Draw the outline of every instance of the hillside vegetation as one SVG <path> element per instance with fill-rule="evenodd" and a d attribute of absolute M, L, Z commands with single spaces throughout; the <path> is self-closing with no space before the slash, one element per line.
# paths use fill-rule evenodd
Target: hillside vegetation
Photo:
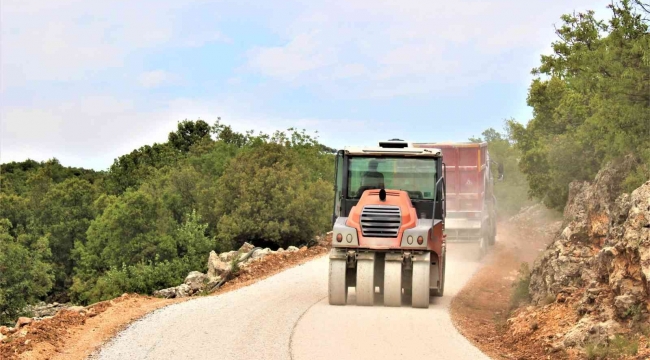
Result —
<path fill-rule="evenodd" d="M 179 122 L 177 131 L 170 133 L 166 143 L 143 147 L 118 158 L 107 172 L 64 167 L 55 159 L 40 163 L 33 161 L 3 164 L 0 173 L 0 322 L 12 322 L 24 306 L 38 299 L 78 302 L 84 304 L 114 297 L 126 292 L 146 293 L 181 283 L 187 273 L 194 270 L 205 271 L 207 254 L 212 250 L 225 251 L 238 248 L 244 241 L 271 247 L 305 244 L 329 226 L 334 161 L 333 150 L 321 145 L 312 137 L 292 129 L 287 133 L 264 134 L 238 133 L 218 122 L 212 126 L 200 120 Z"/>
<path fill-rule="evenodd" d="M 495 186 L 500 212 L 512 215 L 523 206 L 530 205 L 530 200 L 542 201 L 547 207 L 562 211 L 567 201 L 569 185 L 572 181 L 590 181 L 610 161 L 619 162 L 627 155 L 633 155 L 635 165 L 625 177 L 621 189 L 629 193 L 650 178 L 650 35 L 649 31 L 650 5 L 634 0 L 624 0 L 608 5 L 612 17 L 606 20 L 598 20 L 593 11 L 562 15 L 562 24 L 555 29 L 559 40 L 552 43 L 553 53 L 541 56 L 540 65 L 531 71 L 536 76 L 529 87 L 527 103 L 533 110 L 533 118 L 524 123 L 511 119 L 505 120 L 505 131 L 499 132 L 491 127 L 469 141 L 488 141 L 491 159 L 504 164 L 506 178 Z"/>
<path fill-rule="evenodd" d="M 567 202 L 569 183 L 576 180 L 590 181 L 607 162 L 620 159 L 627 154 L 635 154 L 637 165 L 625 178 L 624 191 L 631 192 L 650 177 L 650 35 L 648 31 L 649 6 L 638 1 L 624 0 L 608 6 L 612 17 L 604 21 L 596 18 L 593 11 L 562 16 L 563 23 L 555 30 L 560 39 L 552 44 L 553 54 L 541 56 L 541 64 L 531 72 L 538 77 L 531 84 L 528 95 L 528 105 L 532 107 L 534 116 L 526 125 L 513 121 L 508 122 L 509 132 L 521 154 L 520 166 L 530 184 L 530 195 L 542 200 L 547 206 L 561 210 Z"/>

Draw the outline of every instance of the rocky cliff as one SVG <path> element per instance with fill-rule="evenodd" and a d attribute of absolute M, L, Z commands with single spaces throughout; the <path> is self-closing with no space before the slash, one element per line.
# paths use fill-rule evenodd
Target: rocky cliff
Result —
<path fill-rule="evenodd" d="M 571 184 L 569 199 L 564 212 L 564 223 L 556 238 L 536 261 L 532 269 L 529 289 L 533 303 L 539 305 L 570 300 L 580 320 L 563 337 L 562 341 L 565 346 L 583 345 L 591 341 L 605 341 L 615 333 L 624 332 L 633 324 L 646 321 L 650 296 L 650 180 L 630 194 L 621 194 L 620 185 L 634 163 L 633 158 L 629 157 L 622 161 L 611 164 L 599 172 L 593 182 L 575 182 Z"/>

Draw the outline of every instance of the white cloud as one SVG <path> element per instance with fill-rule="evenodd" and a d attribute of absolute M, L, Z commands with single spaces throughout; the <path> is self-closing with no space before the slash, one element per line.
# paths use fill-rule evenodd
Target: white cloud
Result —
<path fill-rule="evenodd" d="M 172 47 L 184 47 L 199 46 L 212 41 L 230 41 L 227 37 L 214 28 L 214 23 L 200 31 L 185 31 L 194 20 L 190 17 L 179 16 L 185 8 L 201 5 L 202 0 L 190 0 L 179 2 L 170 0 L 116 1 L 103 1 L 63 0 L 59 1 L 43 0 L 24 1 L 20 0 L 7 0 L 2 2 L 1 12 L 2 58 L 2 90 L 36 81 L 63 81 L 70 82 L 83 80 L 96 73 L 107 69 L 124 67 L 128 57 L 139 51 L 163 46 Z"/>
<path fill-rule="evenodd" d="M 154 70 L 152 71 L 144 72 L 138 77 L 138 81 L 140 85 L 146 88 L 154 88 L 159 87 L 163 85 L 173 83 L 178 80 L 178 76 L 163 70 Z"/>
<path fill-rule="evenodd" d="M 462 84 L 466 88 L 489 80 L 503 82 L 520 82 L 537 63 L 531 63 L 529 53 L 539 54 L 555 39 L 553 24 L 560 23 L 560 15 L 577 10 L 604 8 L 607 2 L 598 0 L 581 0 L 559 1 L 534 0 L 523 2 L 500 0 L 485 1 L 465 0 L 454 1 L 386 0 L 353 0 L 330 2 L 302 2 L 297 0 L 287 5 L 297 8 L 298 16 L 275 23 L 276 29 L 286 40 L 285 45 L 257 48 L 249 54 L 249 67 L 266 76 L 281 81 L 310 85 L 330 93 L 351 87 L 345 81 L 354 77 L 356 94 L 348 93 L 353 96 L 367 96 L 371 93 L 393 96 L 461 88 L 449 81 Z"/>
<path fill-rule="evenodd" d="M 195 33 L 189 36 L 185 43 L 186 46 L 191 47 L 200 47 L 206 44 L 211 42 L 232 43 L 233 41 L 231 38 L 222 33 L 218 31 L 209 31 L 201 33 Z"/>
<path fill-rule="evenodd" d="M 322 43 L 316 40 L 317 35 L 315 34 L 301 34 L 296 36 L 285 46 L 258 48 L 252 49 L 249 53 L 250 60 L 249 65 L 251 68 L 267 75 L 289 81 L 296 79 L 299 75 L 314 69 L 333 64 L 336 60 L 328 50 L 324 48 Z"/>
<path fill-rule="evenodd" d="M 271 134 L 277 130 L 285 130 L 292 127 L 305 128 L 312 134 L 317 130 L 324 141 L 335 146 L 343 145 L 345 141 L 352 142 L 359 131 L 378 131 L 376 124 L 371 127 L 364 121 L 341 119 L 284 118 L 245 113 L 222 106 L 228 102 L 218 99 L 201 99 L 179 98 L 160 103 L 148 110 L 139 109 L 134 101 L 107 96 L 90 96 L 74 101 L 40 107 L 14 107 L 2 109 L 0 128 L 0 163 L 30 159 L 42 161 L 55 157 L 67 166 L 78 166 L 100 170 L 107 169 L 116 158 L 144 145 L 167 141 L 167 134 L 175 130 L 177 122 L 186 119 L 192 120 L 201 119 L 211 124 L 220 117 L 237 131 L 243 132 L 249 130 Z"/>

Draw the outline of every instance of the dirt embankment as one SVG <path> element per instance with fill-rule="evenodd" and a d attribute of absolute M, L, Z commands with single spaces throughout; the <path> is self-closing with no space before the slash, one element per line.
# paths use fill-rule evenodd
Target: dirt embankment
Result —
<path fill-rule="evenodd" d="M 649 301 L 644 271 L 650 267 L 648 248 L 650 248 L 650 181 L 631 194 L 616 196 L 609 194 L 615 187 L 611 185 L 620 171 L 602 171 L 592 184 L 586 183 L 572 184 L 572 194 L 564 213 L 564 221 L 552 221 L 544 215 L 540 206 L 500 224 L 497 244 L 481 269 L 452 302 L 452 318 L 458 329 L 486 354 L 498 359 L 650 359 L 650 325 L 647 314 Z"/>
<path fill-rule="evenodd" d="M 0 343 L 0 359 L 41 359 L 64 360 L 84 359 L 100 346 L 130 323 L 157 309 L 176 303 L 190 300 L 192 298 L 164 299 L 134 294 L 125 294 L 118 298 L 100 303 L 75 311 L 62 310 L 53 317 L 22 326 Z M 226 283 L 211 295 L 217 295 L 243 287 L 287 269 L 325 254 L 329 248 L 318 245 L 310 248 L 303 248 L 298 251 L 273 254 L 268 255 L 242 269 L 235 278 Z"/>
<path fill-rule="evenodd" d="M 513 293 L 518 290 L 513 285 L 517 284 L 523 264 L 531 264 L 546 247 L 559 227 L 557 217 L 538 206 L 530 208 L 518 216 L 499 224 L 497 242 L 485 260 L 482 267 L 453 300 L 451 306 L 451 317 L 459 331 L 485 353 L 494 358 L 501 359 L 535 359 L 546 358 L 546 352 L 538 343 L 523 343 L 516 341 L 510 334 L 507 321 L 517 303 L 512 303 Z"/>

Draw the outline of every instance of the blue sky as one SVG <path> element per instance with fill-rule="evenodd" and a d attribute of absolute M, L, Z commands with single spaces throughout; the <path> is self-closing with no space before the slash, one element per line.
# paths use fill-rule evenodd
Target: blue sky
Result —
<path fill-rule="evenodd" d="M 148 143 L 163 142 L 179 120 L 200 118 L 212 123 L 218 117 L 236 129 L 266 131 L 296 127 L 319 133 L 321 141 L 333 147 L 374 144 L 380 140 L 397 137 L 414 141 L 463 141 L 491 126 L 500 130 L 506 117 L 525 123 L 532 115 L 525 101 L 532 70 L 555 39 L 553 24 L 559 25 L 561 14 L 592 9 L 605 18 L 608 1 L 582 0 L 552 1 L 450 1 L 378 0 L 317 1 L 289 0 L 156 1 L 4 0 L 0 9 L 2 29 L 1 56 L 0 162 L 56 158 L 66 165 L 107 169 L 116 157 Z"/>

